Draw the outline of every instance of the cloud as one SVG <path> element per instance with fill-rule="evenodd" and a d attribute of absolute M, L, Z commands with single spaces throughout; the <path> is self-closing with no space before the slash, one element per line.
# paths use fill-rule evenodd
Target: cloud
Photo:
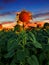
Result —
<path fill-rule="evenodd" d="M 45 12 L 47 13 L 42 13 L 36 14 L 33 16 L 34 18 L 39 17 L 49 16 L 49 12 Z"/>
<path fill-rule="evenodd" d="M 3 3 L 9 3 L 16 2 L 16 0 L 3 0 Z"/>
<path fill-rule="evenodd" d="M 17 13 L 14 11 L 10 11 L 12 12 L 5 12 L 1 14 L 0 15 L 1 16 L 11 15 Z"/>
<path fill-rule="evenodd" d="M 49 18 L 49 12 L 45 12 L 47 13 L 41 13 L 33 15 L 33 18 L 36 19 L 44 19 Z M 14 15 L 12 14 L 16 15 L 16 11 L 10 11 L 12 12 L 8 11 L 10 12 L 5 12 L 1 14 L 0 13 L 0 17 L 10 15 Z"/>

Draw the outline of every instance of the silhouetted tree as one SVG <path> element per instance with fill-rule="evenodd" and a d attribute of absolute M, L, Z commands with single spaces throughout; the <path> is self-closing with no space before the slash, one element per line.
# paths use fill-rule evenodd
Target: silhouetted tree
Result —
<path fill-rule="evenodd" d="M 49 27 L 49 23 L 45 23 L 44 25 L 44 29 L 45 28 Z"/>

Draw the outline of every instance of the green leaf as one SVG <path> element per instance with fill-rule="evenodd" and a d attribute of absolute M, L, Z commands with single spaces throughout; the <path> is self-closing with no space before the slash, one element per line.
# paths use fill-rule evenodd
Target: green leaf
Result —
<path fill-rule="evenodd" d="M 43 44 L 43 49 L 45 52 L 49 51 L 49 44 Z"/>
<path fill-rule="evenodd" d="M 28 58 L 27 60 L 29 65 L 33 65 L 33 61 L 32 58 Z M 35 64 L 34 63 L 34 65 L 35 65 Z"/>
<path fill-rule="evenodd" d="M 26 60 L 25 59 L 25 55 L 24 50 L 17 50 L 17 60 L 22 61 Z"/>
<path fill-rule="evenodd" d="M 49 60 L 47 64 L 48 65 L 49 65 Z"/>
<path fill-rule="evenodd" d="M 22 45 L 23 43 L 24 47 L 27 42 L 27 35 L 25 31 L 23 30 L 19 35 L 20 40 L 22 40 Z"/>
<path fill-rule="evenodd" d="M 12 38 L 8 40 L 7 46 L 7 50 L 10 51 L 14 49 L 15 49 L 15 48 L 17 45 L 17 40 L 13 38 Z"/>
<path fill-rule="evenodd" d="M 39 65 L 39 63 L 37 57 L 34 55 L 32 55 L 32 56 L 28 58 L 28 61 L 29 65 Z"/>
<path fill-rule="evenodd" d="M 44 55 L 46 54 L 42 53 L 39 55 L 39 59 L 40 65 L 42 65 L 43 61 L 44 61 L 46 56 Z"/>
<path fill-rule="evenodd" d="M 48 45 L 49 43 L 49 37 L 48 39 Z"/>
<path fill-rule="evenodd" d="M 42 48 L 42 45 L 36 40 L 35 35 L 31 32 L 29 32 L 30 36 L 29 37 L 32 42 L 33 45 L 37 48 Z"/>
<path fill-rule="evenodd" d="M 40 43 L 36 41 L 37 42 L 32 44 L 37 48 L 42 48 L 42 45 Z"/>
<path fill-rule="evenodd" d="M 12 58 L 10 57 L 14 56 L 15 53 L 13 49 L 12 51 L 10 51 L 6 54 L 3 56 L 6 58 Z"/>

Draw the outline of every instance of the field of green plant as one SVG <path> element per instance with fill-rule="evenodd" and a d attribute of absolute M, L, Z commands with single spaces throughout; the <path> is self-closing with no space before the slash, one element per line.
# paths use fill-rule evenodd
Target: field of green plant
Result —
<path fill-rule="evenodd" d="M 36 29 L 26 30 L 27 31 L 23 30 L 21 32 L 17 33 L 15 33 L 17 29 L 13 30 L 15 31 L 11 31 L 11 30 L 7 32 L 5 31 L 0 31 L 0 65 L 49 65 L 49 29 L 45 29 L 35 30 Z"/>

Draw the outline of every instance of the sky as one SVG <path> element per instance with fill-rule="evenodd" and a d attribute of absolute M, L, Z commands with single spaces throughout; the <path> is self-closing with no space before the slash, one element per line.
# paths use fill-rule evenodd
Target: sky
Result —
<path fill-rule="evenodd" d="M 49 0 L 0 0 L 0 22 L 9 21 L 15 21 L 15 16 L 16 16 L 15 12 L 22 11 L 24 9 L 32 12 L 32 13 L 36 19 L 36 20 L 40 19 L 41 20 L 47 18 L 49 18 L 49 15 L 47 16 L 46 14 L 48 13 L 49 14 Z M 44 13 L 44 14 L 43 15 L 43 13 Z M 45 16 L 44 17 L 44 15 L 45 15 Z"/>

